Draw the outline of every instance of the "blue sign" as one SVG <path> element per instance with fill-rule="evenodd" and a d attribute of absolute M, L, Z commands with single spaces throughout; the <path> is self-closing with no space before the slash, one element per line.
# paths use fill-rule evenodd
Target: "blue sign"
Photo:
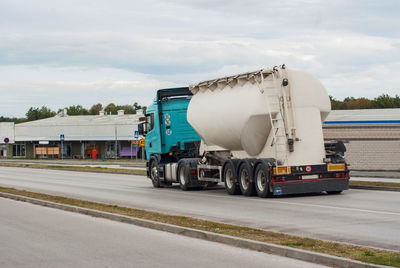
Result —
<path fill-rule="evenodd" d="M 65 139 L 65 138 L 64 134 L 60 134 L 60 141 L 64 141 Z"/>
<path fill-rule="evenodd" d="M 137 139 L 139 138 L 139 135 L 138 130 L 135 130 L 134 133 L 134 138 Z"/>
<path fill-rule="evenodd" d="M 281 187 L 276 187 L 274 190 L 275 195 L 281 195 L 282 194 L 282 190 Z"/>
<path fill-rule="evenodd" d="M 7 138 L 4 138 L 4 143 L 7 143 L 5 144 L 9 143 L 9 138 L 5 137 Z"/>

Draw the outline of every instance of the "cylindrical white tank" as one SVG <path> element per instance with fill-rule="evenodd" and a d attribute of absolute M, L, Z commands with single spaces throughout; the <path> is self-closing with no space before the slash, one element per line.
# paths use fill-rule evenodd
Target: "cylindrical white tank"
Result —
<path fill-rule="evenodd" d="M 190 87 L 193 95 L 188 108 L 187 117 L 188 121 L 200 136 L 207 146 L 217 146 L 230 151 L 244 151 L 250 156 L 256 157 L 260 154 L 274 156 L 264 151 L 272 150 L 264 144 L 274 136 L 272 125 L 276 126 L 274 119 L 288 121 L 288 117 L 294 122 L 290 125 L 286 122 L 288 129 L 290 127 L 304 134 L 304 130 L 297 124 L 308 118 L 299 119 L 296 113 L 302 113 L 302 116 L 307 116 L 307 112 L 297 110 L 305 108 L 318 111 L 319 127 L 330 111 L 330 100 L 324 88 L 319 81 L 305 72 L 278 68 L 269 70 L 264 70 L 202 82 Z M 284 113 L 283 96 L 290 101 L 285 104 L 289 109 Z M 288 79 L 289 86 L 282 86 L 284 77 Z M 322 128 L 318 131 L 322 133 Z"/>

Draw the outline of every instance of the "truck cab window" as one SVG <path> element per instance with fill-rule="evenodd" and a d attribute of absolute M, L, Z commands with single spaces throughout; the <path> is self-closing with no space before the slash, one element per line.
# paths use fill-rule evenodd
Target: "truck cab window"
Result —
<path fill-rule="evenodd" d="M 150 132 L 154 127 L 154 113 L 146 115 L 146 132 Z"/>

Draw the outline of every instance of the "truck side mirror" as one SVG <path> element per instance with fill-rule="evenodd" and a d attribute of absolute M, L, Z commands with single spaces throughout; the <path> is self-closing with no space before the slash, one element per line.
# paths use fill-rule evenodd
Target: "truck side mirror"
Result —
<path fill-rule="evenodd" d="M 139 135 L 143 135 L 143 136 L 147 134 L 147 126 L 146 122 L 144 122 L 139 124 L 138 125 L 138 133 Z"/>

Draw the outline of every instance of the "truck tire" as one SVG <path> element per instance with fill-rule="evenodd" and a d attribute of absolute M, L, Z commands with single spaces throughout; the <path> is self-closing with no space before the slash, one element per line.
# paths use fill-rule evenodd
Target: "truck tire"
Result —
<path fill-rule="evenodd" d="M 150 166 L 150 177 L 154 188 L 160 188 L 161 186 L 160 180 L 159 173 L 156 160 L 152 160 Z"/>
<path fill-rule="evenodd" d="M 248 161 L 243 161 L 240 165 L 238 176 L 240 189 L 243 195 L 247 196 L 251 196 L 255 195 L 255 189 L 253 176 L 252 172 L 252 168 Z"/>
<path fill-rule="evenodd" d="M 262 198 L 265 198 L 272 195 L 271 194 L 269 187 L 269 183 L 268 172 L 267 173 L 268 168 L 266 164 L 262 163 L 259 163 L 256 168 L 254 177 L 255 181 L 255 188 L 258 196 Z"/>
<path fill-rule="evenodd" d="M 343 193 L 342 192 L 342 190 L 337 190 L 339 191 L 327 191 L 327 194 L 331 195 L 335 195 Z"/>
<path fill-rule="evenodd" d="M 190 188 L 188 187 L 189 181 L 189 171 L 185 162 L 184 162 L 180 164 L 178 170 L 178 179 L 180 186 L 181 189 L 185 191 L 186 191 Z"/>
<path fill-rule="evenodd" d="M 240 188 L 237 182 L 237 178 L 234 166 L 233 165 L 231 162 L 227 162 L 224 167 L 223 172 L 223 178 L 226 192 L 231 195 L 236 195 L 241 193 Z"/>

